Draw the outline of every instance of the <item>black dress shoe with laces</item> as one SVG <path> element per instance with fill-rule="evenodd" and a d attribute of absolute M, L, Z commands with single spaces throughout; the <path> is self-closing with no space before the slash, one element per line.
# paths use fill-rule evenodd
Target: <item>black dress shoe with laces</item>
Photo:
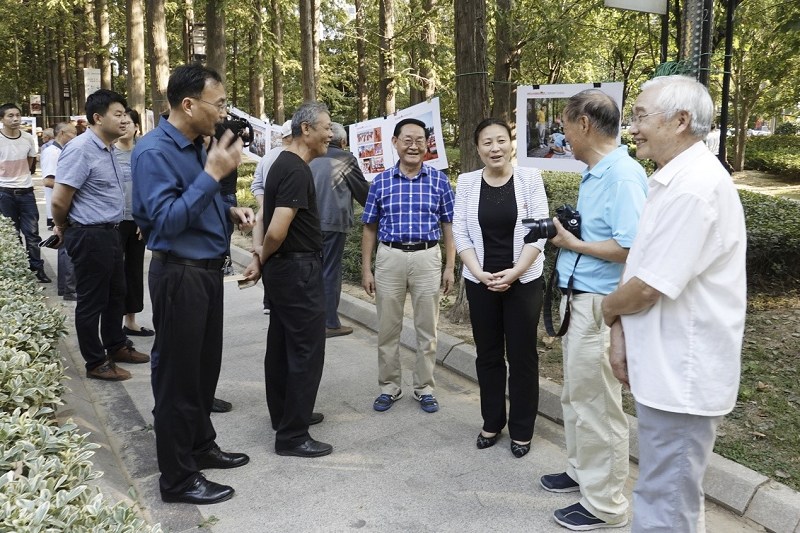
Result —
<path fill-rule="evenodd" d="M 329 444 L 317 441 L 311 438 L 310 438 L 301 444 L 290 448 L 282 449 L 276 448 L 276 454 L 284 456 L 309 457 L 319 457 L 327 455 L 332 452 L 333 447 Z"/>
<path fill-rule="evenodd" d="M 196 458 L 197 468 L 201 470 L 210 469 L 226 469 L 235 468 L 246 465 L 249 461 L 249 457 L 245 454 L 241 453 L 224 452 L 218 446 L 208 452 Z"/>
<path fill-rule="evenodd" d="M 203 475 L 199 475 L 194 483 L 185 491 L 178 493 L 172 493 L 161 491 L 161 497 L 163 502 L 170 503 L 186 503 L 198 505 L 203 505 L 219 503 L 230 499 L 234 493 L 234 489 L 229 486 L 216 483 L 208 480 Z"/>

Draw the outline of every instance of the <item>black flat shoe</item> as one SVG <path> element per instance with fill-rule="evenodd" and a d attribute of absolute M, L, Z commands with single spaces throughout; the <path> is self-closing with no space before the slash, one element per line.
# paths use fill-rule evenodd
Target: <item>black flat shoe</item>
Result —
<path fill-rule="evenodd" d="M 235 468 L 246 465 L 249 461 L 249 457 L 245 454 L 241 453 L 231 453 L 223 451 L 217 447 L 205 454 L 196 458 L 196 462 L 198 470 L 213 469 L 226 469 Z"/>
<path fill-rule="evenodd" d="M 500 431 L 493 436 L 489 437 L 484 436 L 482 431 L 477 438 L 476 444 L 478 449 L 485 449 L 494 446 L 496 443 L 500 434 Z"/>
<path fill-rule="evenodd" d="M 123 326 L 123 332 L 128 336 L 136 336 L 147 337 L 154 336 L 155 332 L 145 327 L 140 327 L 139 331 L 131 329 L 126 326 Z"/>
<path fill-rule="evenodd" d="M 229 486 L 216 483 L 208 480 L 203 476 L 199 474 L 198 478 L 189 489 L 180 493 L 170 493 L 161 491 L 161 497 L 163 502 L 170 503 L 186 503 L 198 505 L 203 505 L 219 503 L 230 499 L 234 493 L 234 489 Z"/>
<path fill-rule="evenodd" d="M 310 438 L 303 443 L 294 447 L 285 449 L 276 449 L 276 454 L 284 456 L 309 457 L 319 457 L 331 454 L 333 447 L 329 444 L 317 441 L 311 438 Z"/>
<path fill-rule="evenodd" d="M 223 413 L 231 411 L 232 407 L 232 403 L 216 398 L 214 398 L 212 406 L 211 412 L 218 413 Z"/>
<path fill-rule="evenodd" d="M 524 456 L 529 452 L 531 447 L 531 443 L 524 444 L 520 444 L 512 441 L 510 446 L 512 454 L 517 458 L 520 458 Z"/>

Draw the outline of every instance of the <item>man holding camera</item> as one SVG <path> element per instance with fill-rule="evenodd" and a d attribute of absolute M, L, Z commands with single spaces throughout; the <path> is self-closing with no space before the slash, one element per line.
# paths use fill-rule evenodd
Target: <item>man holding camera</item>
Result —
<path fill-rule="evenodd" d="M 557 234 L 549 242 L 561 248 L 557 264 L 558 286 L 562 293 L 561 317 L 570 309 L 569 327 L 563 339 L 563 358 L 564 376 L 561 400 L 563 411 L 568 464 L 565 472 L 542 476 L 540 483 L 545 490 L 560 493 L 581 491 L 581 501 L 554 512 L 555 521 L 570 530 L 586 530 L 624 526 L 627 522 L 628 501 L 622 493 L 628 474 L 629 455 L 627 418 L 622 408 L 620 383 L 614 378 L 608 357 L 609 329 L 603 322 L 600 307 L 603 297 L 615 289 L 621 276 L 624 262 L 634 238 L 647 191 L 645 170 L 627 154 L 627 148 L 617 143 L 620 119 L 620 112 L 614 100 L 600 90 L 590 89 L 570 97 L 563 112 L 564 130 L 576 158 L 587 164 L 580 186 L 577 206 L 582 220 L 579 239 L 554 219 Z"/>
<path fill-rule="evenodd" d="M 169 118 L 161 118 L 157 128 L 137 143 L 132 156 L 134 218 L 154 255 L 149 268 L 149 286 L 156 334 L 152 354 L 152 385 L 155 402 L 154 413 L 160 492 L 163 501 L 197 504 L 212 504 L 230 499 L 235 491 L 232 487 L 207 480 L 200 470 L 236 468 L 248 464 L 249 458 L 245 454 L 223 452 L 216 443 L 216 435 L 210 416 L 221 365 L 223 322 L 223 267 L 230 223 L 238 223 L 242 229 L 251 227 L 255 216 L 250 208 L 226 207 L 220 194 L 220 180 L 234 170 L 240 162 L 242 143 L 228 130 L 206 152 L 202 137 L 213 135 L 217 124 L 227 115 L 225 89 L 217 72 L 199 65 L 185 65 L 175 69 L 169 79 L 167 94 L 170 106 Z M 243 272 L 250 279 L 258 279 L 258 267 Z"/>

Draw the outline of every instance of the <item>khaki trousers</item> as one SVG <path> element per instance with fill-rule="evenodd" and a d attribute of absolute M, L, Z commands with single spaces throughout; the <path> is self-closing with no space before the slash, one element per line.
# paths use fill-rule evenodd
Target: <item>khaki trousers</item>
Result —
<path fill-rule="evenodd" d="M 622 407 L 620 382 L 613 376 L 608 357 L 610 339 L 608 327 L 604 324 L 601 308 L 602 295 L 588 293 L 573 296 L 571 300 L 571 318 L 567 334 L 563 338 L 564 382 L 561 399 L 563 413 L 568 464 L 567 474 L 579 483 L 581 490 L 581 504 L 595 516 L 607 522 L 615 523 L 624 519 L 629 503 L 623 492 L 629 469 L 628 421 Z M 563 318 L 566 298 L 561 299 L 561 314 Z"/>
<path fill-rule="evenodd" d="M 399 351 L 399 343 L 404 315 L 403 311 L 407 292 L 411 295 L 416 337 L 416 360 L 413 377 L 413 387 L 417 395 L 432 394 L 435 386 L 433 374 L 436 359 L 437 341 L 437 327 L 439 312 L 439 293 L 441 281 L 441 252 L 439 246 L 413 252 L 406 252 L 379 244 L 376 256 L 375 269 L 376 300 L 378 324 L 378 383 L 382 394 L 397 395 L 401 389 L 402 372 Z"/>

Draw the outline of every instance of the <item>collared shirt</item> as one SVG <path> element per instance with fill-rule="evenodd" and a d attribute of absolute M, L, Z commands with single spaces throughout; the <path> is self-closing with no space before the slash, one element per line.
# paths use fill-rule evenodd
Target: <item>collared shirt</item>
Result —
<path fill-rule="evenodd" d="M 378 223 L 378 240 L 385 242 L 406 242 L 437 241 L 440 237 L 440 223 L 451 223 L 453 218 L 454 194 L 446 174 L 424 164 L 416 177 L 407 177 L 400 172 L 399 163 L 392 168 L 386 170 L 375 177 L 370 187 L 362 218 L 363 223 Z"/>
<path fill-rule="evenodd" d="M 322 232 L 339 232 L 346 233 L 353 225 L 353 201 L 354 197 L 363 205 L 370 185 L 365 179 L 356 159 L 351 153 L 334 146 L 329 146 L 327 153 L 323 156 L 313 159 L 309 164 L 314 180 Z M 354 187 L 356 194 L 352 193 Z"/>
<path fill-rule="evenodd" d="M 271 167 L 277 158 L 286 148 L 282 145 L 273 148 L 263 156 L 257 165 L 251 185 L 251 191 L 254 196 L 264 195 L 264 186 L 268 174 Z"/>
<path fill-rule="evenodd" d="M 746 279 L 745 275 L 746 233 L 743 209 L 736 188 L 727 172 L 702 142 L 698 142 L 672 160 L 651 177 L 649 195 L 642 214 L 638 234 L 628 256 L 624 282 L 635 276 L 663 294 L 653 306 L 639 313 L 621 316 L 626 342 L 628 367 L 632 392 L 637 401 L 649 407 L 665 411 L 704 416 L 718 416 L 729 412 L 735 406 L 740 376 L 740 360 L 746 308 Z"/>
<path fill-rule="evenodd" d="M 33 186 L 28 157 L 36 157 L 36 145 L 32 134 L 19 130 L 20 136 L 16 138 L 9 138 L 0 131 L 0 187 L 13 188 L 28 188 Z"/>
<path fill-rule="evenodd" d="M 157 128 L 146 135 L 137 143 L 132 155 L 133 191 L 133 217 L 147 240 L 147 247 L 154 251 L 169 252 L 181 257 L 191 259 L 213 259 L 225 256 L 228 244 L 228 216 L 220 194 L 220 185 L 205 171 L 206 151 L 200 138 L 193 141 L 188 139 L 166 119 L 162 117 Z"/>
<path fill-rule="evenodd" d="M 42 147 L 40 154 L 41 172 L 42 177 L 46 177 L 51 176 L 55 177 L 56 173 L 58 160 L 63 148 L 63 147 L 54 141 Z"/>
<path fill-rule="evenodd" d="M 622 248 L 630 248 L 636 236 L 639 217 L 643 208 L 647 192 L 647 176 L 642 166 L 630 157 L 625 146 L 621 146 L 604 157 L 590 170 L 584 170 L 579 190 L 577 209 L 581 216 L 581 238 L 587 242 L 596 242 L 614 239 Z M 566 288 L 574 269 L 574 289 L 599 294 L 610 294 L 618 286 L 624 265 L 584 254 L 576 264 L 577 255 L 573 250 L 561 249 L 557 265 L 560 287 Z"/>
<path fill-rule="evenodd" d="M 125 201 L 123 213 L 123 220 L 133 221 L 132 210 L 132 182 L 131 159 L 133 149 L 129 150 L 124 150 L 116 146 L 115 154 L 122 170 L 123 174 L 123 189 Z"/>
<path fill-rule="evenodd" d="M 122 218 L 124 203 L 122 184 L 123 174 L 114 154 L 115 148 L 106 146 L 90 127 L 83 134 L 75 138 L 66 145 L 60 155 L 54 181 L 76 189 L 69 212 L 68 218 L 72 221 L 82 224 L 118 223 Z"/>

